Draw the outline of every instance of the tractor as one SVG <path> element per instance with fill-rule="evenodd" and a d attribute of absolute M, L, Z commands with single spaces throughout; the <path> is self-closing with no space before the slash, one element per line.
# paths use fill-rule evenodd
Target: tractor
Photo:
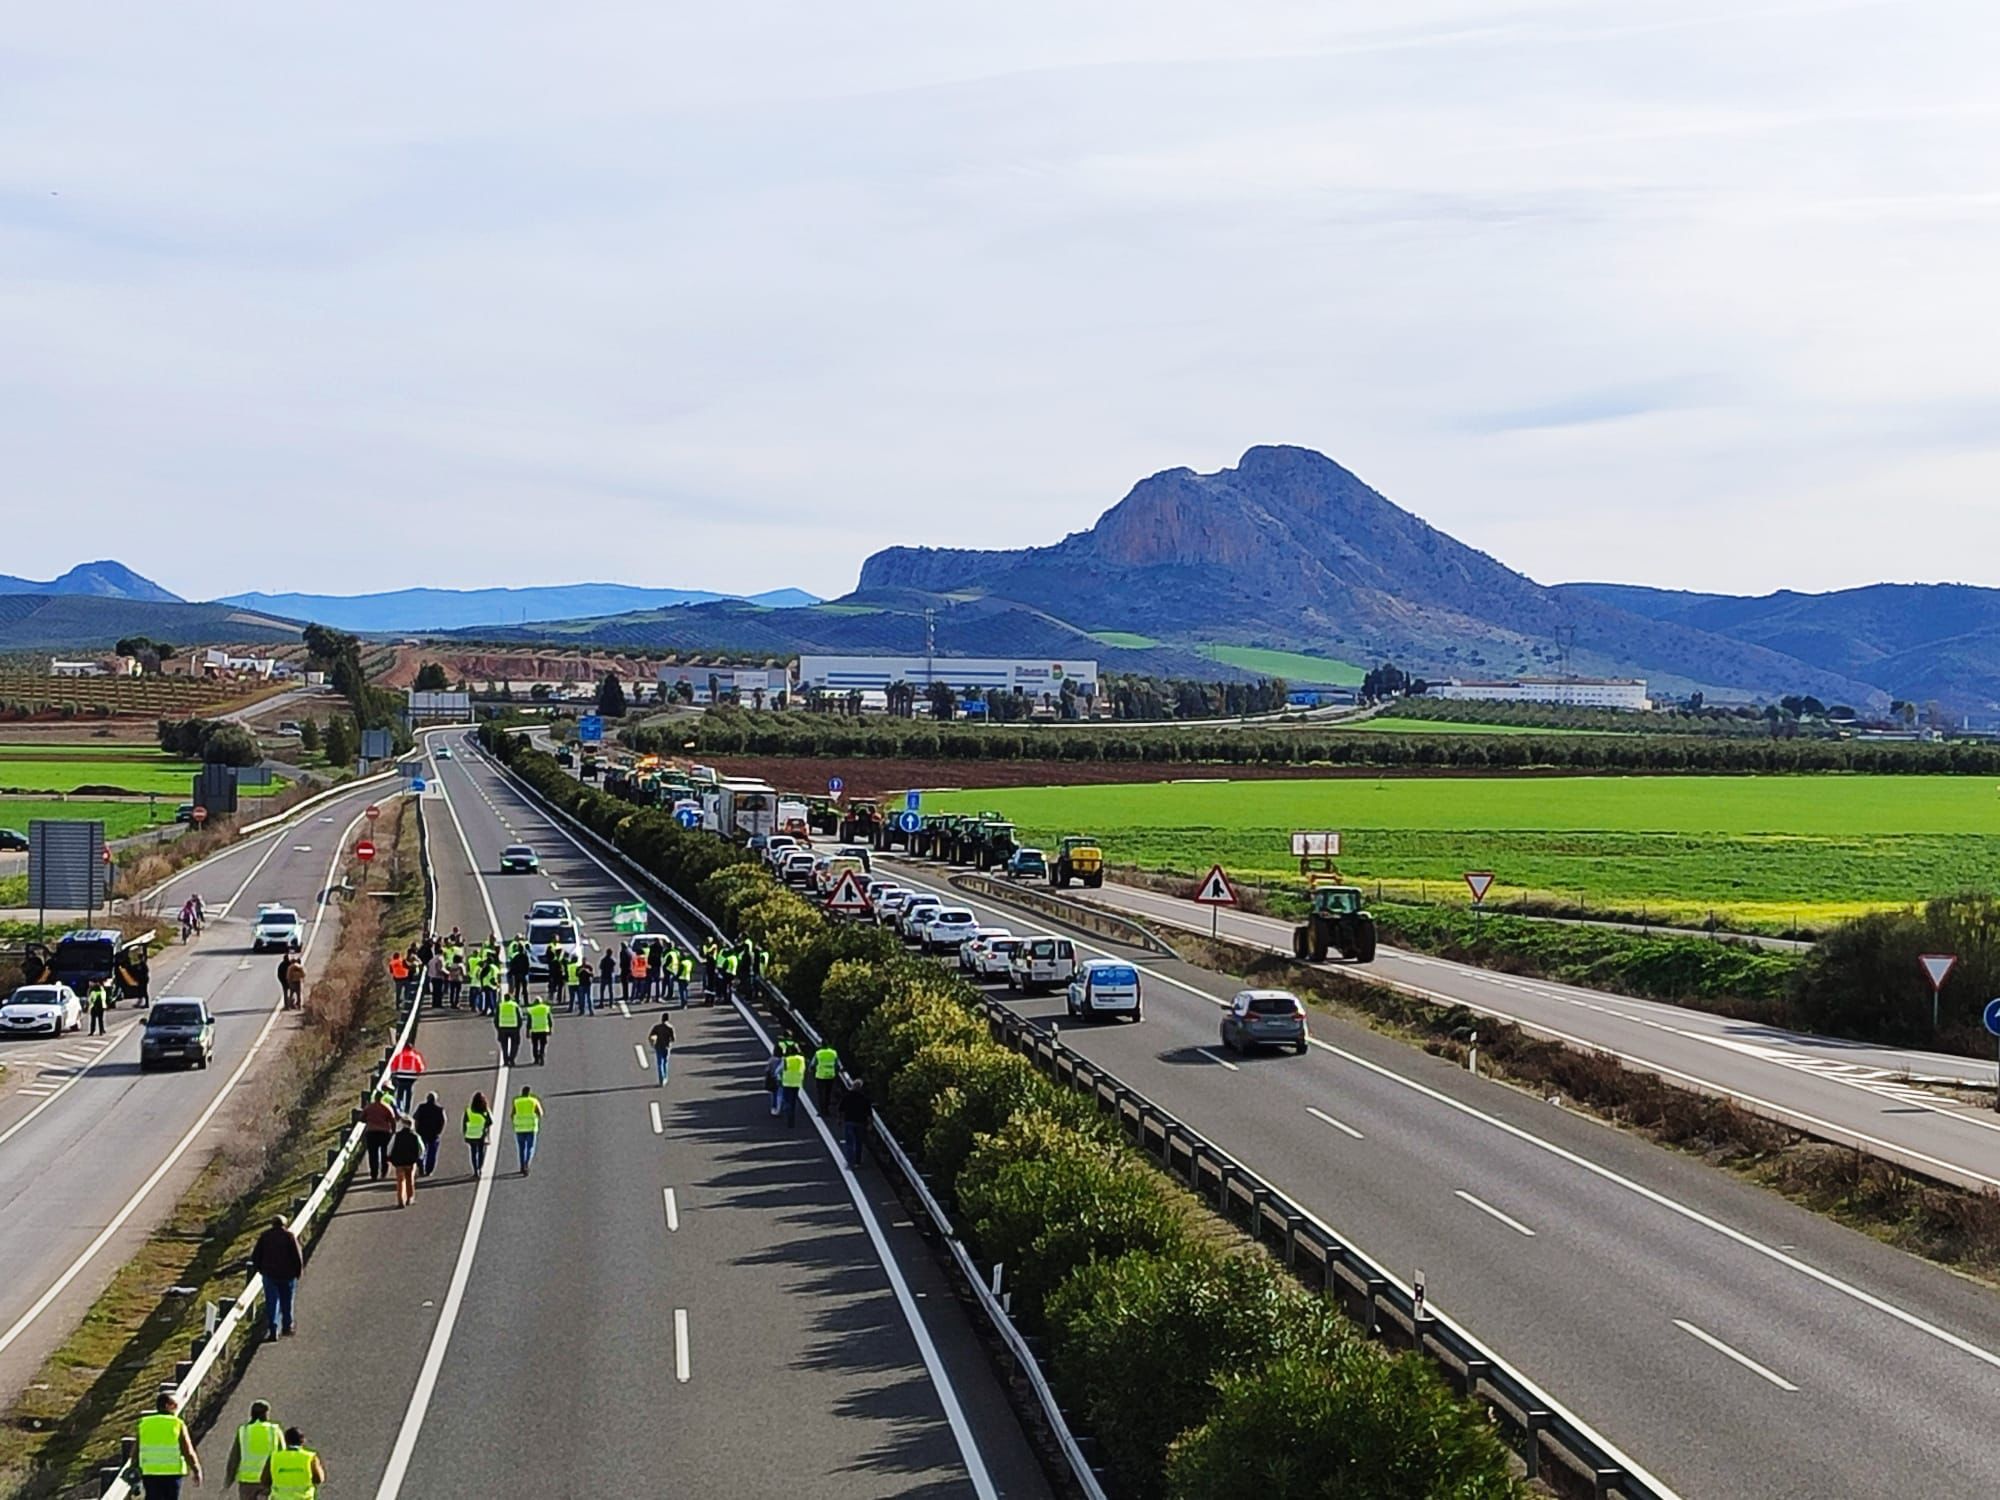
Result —
<path fill-rule="evenodd" d="M 1372 962 L 1376 954 L 1377 934 L 1374 919 L 1364 906 L 1362 891 L 1356 886 L 1328 884 L 1314 886 L 1310 893 L 1310 910 L 1305 922 L 1294 930 L 1294 952 L 1297 959 L 1323 963 L 1330 951 L 1338 951 L 1342 957 L 1363 964 Z"/>
<path fill-rule="evenodd" d="M 808 827 L 813 834 L 838 835 L 842 820 L 839 807 L 832 799 L 825 797 L 808 797 L 806 801 Z"/>
<path fill-rule="evenodd" d="M 884 821 L 880 804 L 874 800 L 858 799 L 846 805 L 840 828 L 840 842 L 845 843 L 864 843 L 878 849 L 882 847 L 882 836 Z"/>
<path fill-rule="evenodd" d="M 987 811 L 961 818 L 953 829 L 944 856 L 950 862 L 956 864 L 976 863 L 985 828 L 1003 821 L 998 813 Z"/>
<path fill-rule="evenodd" d="M 1074 879 L 1093 889 L 1103 885 L 1103 857 L 1097 839 L 1089 836 L 1073 835 L 1063 837 L 1057 849 L 1048 861 L 1048 876 L 1051 887 L 1066 889 Z"/>
<path fill-rule="evenodd" d="M 983 818 L 969 830 L 968 840 L 969 846 L 965 860 L 982 872 L 1005 865 L 1016 847 L 1015 824 L 992 818 Z"/>

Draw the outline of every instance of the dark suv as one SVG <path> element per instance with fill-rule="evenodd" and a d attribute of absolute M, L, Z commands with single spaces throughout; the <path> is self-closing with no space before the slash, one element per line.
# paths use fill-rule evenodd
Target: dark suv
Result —
<path fill-rule="evenodd" d="M 148 1015 L 141 1039 L 140 1066 L 142 1071 L 160 1063 L 178 1061 L 200 1068 L 207 1068 L 214 1051 L 214 1018 L 200 999 L 162 998 L 154 1003 Z"/>

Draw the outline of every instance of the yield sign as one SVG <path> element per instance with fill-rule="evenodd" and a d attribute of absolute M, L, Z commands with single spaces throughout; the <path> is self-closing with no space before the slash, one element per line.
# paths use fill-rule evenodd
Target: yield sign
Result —
<path fill-rule="evenodd" d="M 1234 905 L 1238 902 L 1234 891 L 1220 864 L 1211 869 L 1193 898 L 1195 902 L 1213 906 Z"/>
<path fill-rule="evenodd" d="M 1463 877 L 1471 891 L 1475 904 L 1482 903 L 1495 880 L 1495 875 L 1490 872 L 1467 872 Z"/>
<path fill-rule="evenodd" d="M 832 911 L 846 913 L 859 913 L 869 909 L 869 903 L 856 872 L 850 869 L 844 872 L 836 884 L 827 901 L 827 908 Z"/>
<path fill-rule="evenodd" d="M 1926 954 L 1920 956 L 1920 962 L 1930 982 L 1934 992 L 1940 990 L 1948 975 L 1956 965 L 1957 955 L 1941 954 Z"/>

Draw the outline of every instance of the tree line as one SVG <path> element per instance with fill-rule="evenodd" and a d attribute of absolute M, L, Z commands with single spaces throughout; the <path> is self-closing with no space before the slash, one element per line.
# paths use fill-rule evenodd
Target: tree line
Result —
<path fill-rule="evenodd" d="M 215 764 L 248 767 L 260 764 L 264 757 L 257 737 L 243 725 L 232 722 L 199 718 L 173 719 L 157 720 L 156 733 L 159 746 L 170 755 Z"/>

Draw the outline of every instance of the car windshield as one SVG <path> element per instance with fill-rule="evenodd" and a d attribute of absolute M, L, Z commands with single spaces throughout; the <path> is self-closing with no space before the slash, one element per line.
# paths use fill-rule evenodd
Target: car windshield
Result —
<path fill-rule="evenodd" d="M 51 1006 L 58 1003 L 60 993 L 54 986 L 30 986 L 17 989 L 5 1003 L 8 1007 L 21 1006 Z"/>
<path fill-rule="evenodd" d="M 1291 996 L 1253 996 L 1249 1002 L 1248 1009 L 1252 1014 L 1275 1016 L 1291 1016 L 1297 1014 L 1298 1002 Z"/>
<path fill-rule="evenodd" d="M 529 846 L 517 844 L 508 846 L 503 852 L 507 857 L 526 856 L 532 856 L 533 851 Z"/>
<path fill-rule="evenodd" d="M 570 944 L 576 941 L 576 930 L 569 922 L 538 922 L 531 925 L 529 931 L 530 941 L 537 944 L 555 943 Z"/>
<path fill-rule="evenodd" d="M 266 910 L 262 915 L 262 920 L 268 923 L 295 923 L 299 920 L 296 912 L 287 908 L 273 907 Z"/>
<path fill-rule="evenodd" d="M 148 1027 L 169 1026 L 199 1026 L 202 1021 L 202 1011 L 199 1005 L 188 1003 L 159 1002 L 154 1005 L 149 1014 L 147 1023 Z"/>

